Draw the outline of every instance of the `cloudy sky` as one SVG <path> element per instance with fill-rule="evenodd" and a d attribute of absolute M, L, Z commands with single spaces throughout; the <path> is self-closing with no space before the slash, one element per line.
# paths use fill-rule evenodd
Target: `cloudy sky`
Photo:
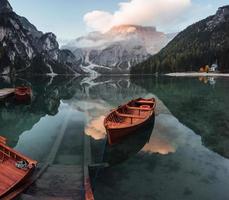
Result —
<path fill-rule="evenodd" d="M 168 33 L 173 32 L 177 32 L 183 29 L 189 25 L 197 21 L 215 13 L 218 7 L 229 4 L 229 0 L 38 0 L 9 0 L 15 12 L 16 12 L 20 15 L 24 16 L 40 30 L 44 32 L 54 32 L 57 36 L 59 40 L 72 39 L 80 36 L 90 31 L 96 30 L 104 32 L 114 25 L 125 24 L 151 25 L 156 26 L 158 30 Z"/>

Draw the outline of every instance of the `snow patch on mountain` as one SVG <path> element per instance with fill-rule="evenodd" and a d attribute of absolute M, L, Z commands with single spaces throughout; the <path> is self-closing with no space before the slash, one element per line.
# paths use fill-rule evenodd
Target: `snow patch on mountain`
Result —
<path fill-rule="evenodd" d="M 20 16 L 15 13 L 7 0 L 0 0 L 0 74 L 4 74 L 8 73 L 12 75 L 21 73 L 26 74 L 49 74 L 53 75 L 58 74 L 71 74 L 84 73 L 79 67 L 80 64 L 73 53 L 67 50 L 60 50 L 56 37 L 53 33 L 43 33 L 37 30 L 35 26 L 30 23 L 26 18 Z"/>
<path fill-rule="evenodd" d="M 155 54 L 161 50 L 176 34 L 171 34 L 167 35 L 161 32 L 158 32 L 155 27 L 146 27 L 134 25 L 122 25 L 114 27 L 106 33 L 94 32 L 89 33 L 87 36 L 77 38 L 77 39 L 70 42 L 61 48 L 71 50 L 76 57 L 82 62 L 80 66 L 82 70 L 90 74 L 94 74 L 129 73 L 131 67 L 147 59 L 151 55 Z"/>

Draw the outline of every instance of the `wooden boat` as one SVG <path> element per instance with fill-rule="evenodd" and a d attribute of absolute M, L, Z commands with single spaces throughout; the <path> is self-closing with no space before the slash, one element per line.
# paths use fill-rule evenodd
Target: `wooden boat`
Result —
<path fill-rule="evenodd" d="M 120 106 L 116 109 L 111 111 L 106 117 L 104 121 L 104 125 L 106 129 L 108 136 L 108 140 L 109 144 L 114 144 L 118 142 L 124 137 L 144 128 L 147 124 L 151 122 L 151 120 L 154 116 L 154 112 L 156 104 L 155 99 L 153 98 L 147 99 L 140 98 L 133 100 L 124 105 Z"/>
<path fill-rule="evenodd" d="M 109 163 L 109 166 L 113 166 L 121 163 L 128 159 L 139 152 L 145 145 L 150 140 L 151 134 L 152 134 L 155 122 L 155 115 L 148 124 L 144 126 L 144 128 L 135 131 L 128 135 L 116 144 L 110 145 L 107 142 L 103 154 L 103 163 Z"/>
<path fill-rule="evenodd" d="M 15 99 L 20 102 L 28 101 L 31 100 L 32 95 L 32 91 L 30 87 L 16 87 L 15 90 Z"/>
<path fill-rule="evenodd" d="M 37 162 L 26 157 L 16 151 L 12 149 L 6 145 L 6 139 L 0 136 L 0 199 L 4 198 L 4 196 L 8 195 L 8 194 L 13 192 L 17 187 L 21 186 L 21 184 L 25 183 L 27 178 L 29 177 L 36 166 Z"/>
<path fill-rule="evenodd" d="M 3 100 L 4 100 L 8 97 L 14 94 L 15 90 L 14 88 L 3 88 L 5 89 L 0 89 L 0 101 Z"/>

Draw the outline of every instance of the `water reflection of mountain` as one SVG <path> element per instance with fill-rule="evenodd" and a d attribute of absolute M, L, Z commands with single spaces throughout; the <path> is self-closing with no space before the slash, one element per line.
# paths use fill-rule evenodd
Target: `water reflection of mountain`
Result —
<path fill-rule="evenodd" d="M 7 87 L 13 87 L 16 85 L 28 85 L 32 87 L 33 93 L 33 97 L 31 103 L 27 105 L 17 105 L 11 98 L 7 101 L 0 104 L 0 129 L 1 135 L 6 136 L 9 140 L 9 144 L 13 146 L 15 145 L 18 139 L 19 135 L 23 132 L 32 128 L 40 119 L 46 115 L 55 115 L 57 114 L 61 99 L 67 99 L 71 98 L 74 93 L 69 85 L 69 83 L 71 87 L 72 79 L 68 80 L 63 79 L 59 77 L 58 80 L 47 77 L 31 77 L 33 78 L 23 79 L 19 78 L 13 80 L 9 78 L 1 80 L 0 88 Z"/>
<path fill-rule="evenodd" d="M 172 113 L 183 123 L 194 130 L 198 134 L 202 135 L 202 140 L 206 146 L 224 156 L 229 157 L 229 134 L 228 130 L 229 124 L 229 108 L 228 83 L 228 79 L 218 78 L 214 87 L 208 84 L 204 84 L 197 79 L 199 78 L 175 78 L 171 77 L 165 78 L 160 77 L 158 78 L 151 78 L 145 79 L 134 77 L 132 77 L 132 83 L 136 84 L 144 88 L 149 92 L 155 93 L 165 104 Z"/>
<path fill-rule="evenodd" d="M 104 101 L 113 106 L 117 106 L 116 105 L 130 100 L 130 99 L 138 97 L 142 95 L 145 95 L 146 93 L 145 89 L 142 88 L 135 84 L 131 83 L 129 78 L 124 76 L 112 76 L 114 77 L 108 76 L 102 76 L 95 79 L 88 77 L 84 78 L 80 83 L 85 93 L 84 94 L 90 99 L 99 99 Z"/>
<path fill-rule="evenodd" d="M 133 133 L 129 136 L 123 139 L 120 143 L 112 145 L 110 145 L 107 143 L 105 148 L 103 162 L 108 163 L 112 166 L 123 162 L 134 155 L 138 153 L 145 145 L 145 144 L 149 142 L 154 126 L 155 118 L 155 116 L 152 120 L 145 128 L 140 131 L 138 130 L 139 131 Z"/>
<path fill-rule="evenodd" d="M 130 83 L 129 79 L 125 77 L 86 77 L 58 76 L 54 77 L 42 76 L 33 76 L 35 77 L 17 78 L 12 79 L 8 77 L 1 78 L 0 85 L 1 88 L 8 87 L 13 87 L 19 85 L 27 85 L 32 87 L 33 93 L 33 98 L 30 105 L 15 105 L 14 103 L 10 102 L 0 104 L 0 131 L 3 136 L 7 136 L 9 139 L 9 143 L 13 145 L 17 142 L 19 135 L 23 132 L 32 128 L 40 119 L 46 115 L 56 115 L 60 104 L 61 100 L 74 106 L 74 104 L 76 109 L 85 111 L 88 115 L 89 120 L 96 119 L 96 117 L 103 115 L 111 108 L 116 106 L 132 98 L 140 96 L 146 92 L 140 87 Z M 97 105 L 96 109 L 93 108 Z"/>

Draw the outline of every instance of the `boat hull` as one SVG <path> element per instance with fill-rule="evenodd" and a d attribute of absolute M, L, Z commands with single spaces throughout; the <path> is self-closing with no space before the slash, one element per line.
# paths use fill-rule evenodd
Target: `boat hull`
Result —
<path fill-rule="evenodd" d="M 105 163 L 109 163 L 109 166 L 113 166 L 121 163 L 128 159 L 132 156 L 134 155 L 141 150 L 150 139 L 151 135 L 153 131 L 155 120 L 155 115 L 154 115 L 151 121 L 141 129 L 135 129 L 137 130 L 128 135 L 124 136 L 122 140 L 115 144 L 110 145 L 108 142 L 106 145 L 106 149 L 105 147 L 103 162 Z"/>
<path fill-rule="evenodd" d="M 18 188 L 27 182 L 33 173 L 35 169 L 36 168 L 31 168 L 33 169 L 30 169 L 22 179 L 16 184 L 11 188 L 3 193 L 1 194 L 0 195 L 0 199 L 3 198 L 12 193 Z"/>
<path fill-rule="evenodd" d="M 31 95 L 26 93 L 27 94 L 21 94 L 15 93 L 15 99 L 20 102 L 30 101 L 29 100 L 31 99 Z"/>
<path fill-rule="evenodd" d="M 32 96 L 32 92 L 31 88 L 27 87 L 18 87 L 20 88 L 16 88 L 15 91 L 15 97 L 16 101 L 21 102 L 26 102 L 30 101 Z"/>
<path fill-rule="evenodd" d="M 23 155 L 6 145 L 6 139 L 0 136 L 0 199 L 4 198 L 5 196 L 10 194 L 14 192 L 14 190 L 25 183 L 31 175 L 31 174 L 34 170 L 37 164 L 37 161 L 32 160 Z"/>
<path fill-rule="evenodd" d="M 147 120 L 146 119 L 143 123 L 135 125 L 135 126 L 120 128 L 112 128 L 106 129 L 107 133 L 108 141 L 110 145 L 118 143 L 124 138 L 132 134 L 136 134 L 140 131 L 145 128 L 150 124 L 153 123 L 154 119 L 154 112 L 152 112 L 152 113 Z"/>

